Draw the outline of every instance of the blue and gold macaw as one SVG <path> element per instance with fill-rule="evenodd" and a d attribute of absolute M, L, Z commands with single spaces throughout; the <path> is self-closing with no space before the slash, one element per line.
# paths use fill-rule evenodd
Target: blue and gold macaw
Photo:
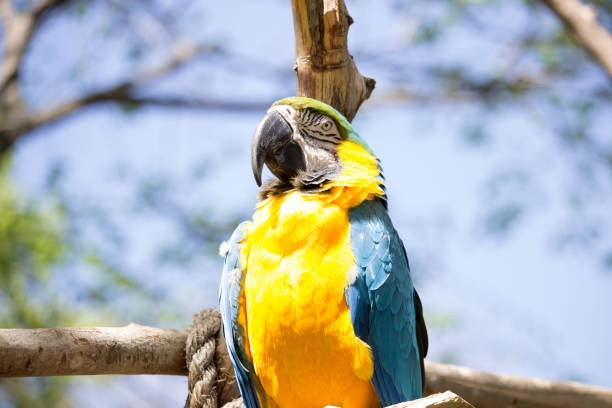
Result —
<path fill-rule="evenodd" d="M 264 184 L 260 191 L 260 200 L 252 220 L 240 224 L 225 247 L 226 256 L 220 291 L 220 306 L 225 337 L 245 406 L 249 408 L 263 407 L 302 408 L 324 407 L 363 408 L 385 406 L 421 397 L 424 381 L 423 359 L 427 351 L 428 343 L 420 299 L 413 287 L 404 246 L 388 217 L 383 175 L 378 161 L 366 143 L 339 112 L 318 100 L 301 97 L 290 97 L 274 103 L 256 129 L 251 148 L 251 162 L 256 181 L 259 186 L 264 163 L 277 178 Z"/>

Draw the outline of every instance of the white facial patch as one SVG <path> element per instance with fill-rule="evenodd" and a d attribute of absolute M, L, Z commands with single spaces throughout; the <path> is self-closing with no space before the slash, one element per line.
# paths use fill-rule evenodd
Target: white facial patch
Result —
<path fill-rule="evenodd" d="M 296 110 L 292 107 L 288 105 L 275 105 L 270 108 L 267 112 L 268 114 L 272 112 L 277 112 L 288 122 L 291 127 L 293 131 L 293 139 L 297 141 L 298 138 L 301 139 L 301 136 L 299 132 L 299 127 L 296 118 L 297 118 L 297 114 Z"/>
<path fill-rule="evenodd" d="M 306 166 L 306 171 L 320 168 L 321 163 L 328 163 L 327 167 L 331 168 L 336 166 L 336 161 L 333 153 L 327 150 L 312 145 L 304 140 L 304 137 L 301 133 L 301 128 L 298 122 L 298 112 L 292 106 L 286 105 L 277 105 L 271 107 L 267 113 L 276 112 L 280 114 L 289 124 L 291 127 L 293 132 L 292 137 L 294 141 L 298 143 L 304 153 L 304 158 Z"/>

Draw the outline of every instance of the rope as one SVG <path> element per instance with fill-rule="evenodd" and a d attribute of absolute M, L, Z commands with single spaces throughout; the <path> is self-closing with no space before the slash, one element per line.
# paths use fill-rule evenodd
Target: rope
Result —
<path fill-rule="evenodd" d="M 227 363 L 227 352 L 220 328 L 221 324 L 221 318 L 219 312 L 213 309 L 205 309 L 194 316 L 186 343 L 186 362 L 188 370 L 188 396 L 184 408 L 217 408 L 219 404 L 227 402 L 222 408 L 238 408 L 243 407 L 241 399 L 234 399 L 239 393 L 233 375 L 233 370 Z"/>
<path fill-rule="evenodd" d="M 189 393 L 185 404 L 185 408 L 217 408 L 217 392 L 216 388 L 217 376 L 217 368 L 214 360 L 216 345 L 216 337 L 220 327 L 221 319 L 218 311 L 210 309 L 206 309 L 194 316 L 186 344 L 186 360 L 189 374 L 188 377 L 188 385 Z"/>

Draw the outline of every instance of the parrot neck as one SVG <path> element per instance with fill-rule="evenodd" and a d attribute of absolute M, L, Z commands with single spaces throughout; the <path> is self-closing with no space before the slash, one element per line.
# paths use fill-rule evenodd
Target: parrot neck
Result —
<path fill-rule="evenodd" d="M 355 207 L 364 201 L 376 198 L 385 198 L 384 183 L 378 160 L 374 155 L 370 153 L 361 145 L 352 141 L 344 140 L 339 144 L 337 153 L 342 167 L 340 174 L 337 178 L 326 183 L 324 187 L 331 197 L 333 197 L 330 201 L 347 208 Z"/>
<path fill-rule="evenodd" d="M 297 193 L 311 200 L 318 200 L 326 203 L 338 205 L 345 208 L 352 208 L 364 201 L 376 198 L 385 199 L 384 183 L 378 159 L 359 144 L 349 140 L 344 140 L 338 144 L 337 156 L 342 168 L 337 177 L 322 184 L 320 189 L 315 191 L 309 190 L 303 191 L 298 187 L 282 183 L 278 180 L 274 180 L 265 184 L 259 192 L 260 201 L 258 208 L 264 206 L 271 200 L 281 199 L 292 193 Z"/>

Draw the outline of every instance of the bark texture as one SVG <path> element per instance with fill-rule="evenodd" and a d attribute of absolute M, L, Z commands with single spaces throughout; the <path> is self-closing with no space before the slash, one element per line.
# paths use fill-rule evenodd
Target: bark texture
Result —
<path fill-rule="evenodd" d="M 186 375 L 185 348 L 188 333 L 184 331 L 159 329 L 132 324 L 121 328 L 16 329 L 0 329 L 0 377 L 67 375 L 106 374 L 163 374 Z M 612 390 L 573 382 L 554 381 L 489 373 L 458 366 L 426 362 L 426 395 L 452 390 L 477 408 L 503 408 L 510 407 L 527 408 L 612 408 Z M 233 378 L 233 372 L 227 353 L 223 352 L 216 355 L 217 367 L 228 377 L 224 380 L 232 383 L 221 400 L 226 402 L 239 397 Z"/>
<path fill-rule="evenodd" d="M 611 80 L 612 78 L 612 35 L 606 31 L 606 29 L 598 23 L 596 8 L 592 5 L 587 5 L 578 0 L 542 0 L 563 22 L 570 31 L 587 50 L 596 61 L 604 68 Z"/>
<path fill-rule="evenodd" d="M 448 390 L 455 392 L 477 408 L 577 408 L 581 407 L 598 408 L 612 408 L 612 390 L 600 387 L 586 385 L 574 382 L 556 381 L 489 373 L 468 368 L 438 363 L 426 362 L 426 394 Z"/>
<path fill-rule="evenodd" d="M 357 69 L 352 57 L 348 52 L 347 39 L 349 26 L 353 21 L 349 15 L 343 0 L 292 0 L 292 6 L 296 46 L 296 59 L 294 67 L 297 73 L 297 96 L 306 96 L 320 100 L 332 106 L 342 113 L 349 121 L 353 119 L 361 103 L 369 97 L 375 85 L 374 79 L 363 77 Z"/>
<path fill-rule="evenodd" d="M 17 329 L 0 329 L 0 377 L 51 376 L 103 374 L 159 374 L 186 375 L 185 356 L 185 344 L 187 337 L 187 331 L 161 329 L 132 324 L 125 327 L 111 328 L 75 328 Z"/>

